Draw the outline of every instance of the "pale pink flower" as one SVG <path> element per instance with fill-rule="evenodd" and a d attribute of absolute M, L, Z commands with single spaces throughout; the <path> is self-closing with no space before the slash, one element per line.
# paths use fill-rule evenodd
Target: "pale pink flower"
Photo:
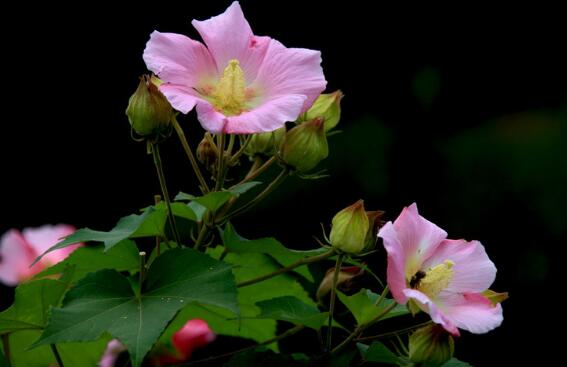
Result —
<path fill-rule="evenodd" d="M 423 311 L 428 312 L 434 322 L 440 324 L 448 331 L 455 335 L 459 335 L 458 328 L 475 333 L 485 333 L 499 326 L 503 320 L 501 304 L 494 305 L 480 293 L 489 288 L 495 279 L 496 267 L 488 257 L 482 244 L 478 241 L 448 240 L 446 232 L 418 214 L 416 203 L 405 208 L 394 223 L 388 221 L 377 235 L 383 239 L 388 256 L 387 281 L 393 295 L 398 303 L 404 304 L 412 299 Z"/>
<path fill-rule="evenodd" d="M 172 339 L 172 343 L 175 350 L 175 355 L 164 355 L 159 358 L 159 362 L 166 365 L 178 363 L 189 360 L 194 350 L 205 346 L 215 340 L 216 336 L 205 321 L 200 319 L 193 319 L 186 322 L 184 326 L 173 335 Z"/>
<path fill-rule="evenodd" d="M 322 71 L 320 52 L 301 48 L 288 48 L 270 37 L 254 35 L 238 2 L 233 2 L 229 8 L 222 14 L 203 21 L 192 20 L 192 24 L 203 38 L 205 45 L 180 34 L 153 32 L 143 55 L 146 66 L 164 81 L 160 89 L 175 109 L 187 114 L 196 106 L 198 118 L 204 128 L 213 133 L 245 134 L 272 131 L 283 126 L 286 121 L 293 121 L 310 107 L 327 85 Z"/>
<path fill-rule="evenodd" d="M 126 347 L 122 343 L 116 339 L 112 339 L 108 344 L 101 359 L 98 363 L 99 367 L 114 367 L 117 359 L 122 352 L 126 351 Z"/>
<path fill-rule="evenodd" d="M 0 282 L 10 286 L 15 286 L 21 282 L 29 279 L 47 267 L 57 263 L 64 259 L 82 244 L 78 244 L 61 249 L 53 251 L 47 254 L 37 263 L 32 268 L 30 266 L 36 258 L 61 240 L 62 238 L 71 234 L 75 231 L 74 227 L 64 224 L 57 225 L 46 225 L 35 228 L 26 228 L 21 232 L 14 229 L 7 231 L 0 240 Z"/>

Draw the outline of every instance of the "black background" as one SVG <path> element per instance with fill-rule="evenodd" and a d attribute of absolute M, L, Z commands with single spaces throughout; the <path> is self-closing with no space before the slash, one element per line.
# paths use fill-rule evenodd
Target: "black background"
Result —
<path fill-rule="evenodd" d="M 344 90 L 342 134 L 330 138 L 331 156 L 324 164 L 332 178 L 313 182 L 293 178 L 263 206 L 234 224 L 247 238 L 274 236 L 292 248 L 315 247 L 311 235 L 320 235 L 320 221 L 328 225 L 334 213 L 358 199 L 365 198 L 367 208 L 387 210 L 387 219 L 394 219 L 404 206 L 416 201 L 422 214 L 448 231 L 450 237 L 481 240 L 500 271 L 493 289 L 510 292 L 512 298 L 504 303 L 504 325 L 486 336 L 465 335 L 457 341 L 457 356 L 478 366 L 535 357 L 552 362 L 555 357 L 550 332 L 561 320 L 557 291 L 564 283 L 559 267 L 560 249 L 567 241 L 567 223 L 564 212 L 567 200 L 567 72 L 564 13 L 548 8 L 439 7 L 387 6 L 365 2 L 275 2 L 242 0 L 244 12 L 256 34 L 272 36 L 288 46 L 321 49 L 328 90 Z M 230 2 L 224 1 L 170 3 L 162 0 L 153 7 L 132 6 L 122 9 L 100 4 L 22 6 L 3 15 L 15 21 L 2 23 L 3 94 L 0 154 L 2 198 L 0 230 L 62 222 L 99 229 L 110 229 L 117 219 L 151 203 L 152 197 L 159 189 L 150 157 L 145 154 L 145 146 L 130 140 L 130 129 L 124 113 L 128 99 L 145 67 L 140 54 L 153 29 L 182 33 L 199 40 L 189 21 L 220 14 Z M 174 138 L 164 146 L 165 171 L 170 179 L 171 191 L 194 191 L 194 179 Z M 192 140 L 198 141 L 203 134 L 193 112 L 181 120 Z M 0 287 L 0 304 L 7 307 L 12 296 L 9 289 Z M 376 269 L 385 267 L 385 262 L 373 264 Z"/>

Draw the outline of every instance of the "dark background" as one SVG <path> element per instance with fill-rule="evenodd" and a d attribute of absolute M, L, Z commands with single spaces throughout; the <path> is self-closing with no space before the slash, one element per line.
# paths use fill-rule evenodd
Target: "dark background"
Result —
<path fill-rule="evenodd" d="M 324 163 L 332 178 L 312 182 L 292 178 L 267 203 L 235 224 L 245 237 L 274 236 L 292 248 L 314 247 L 311 235 L 320 235 L 320 221 L 327 225 L 335 212 L 363 197 L 369 209 L 386 209 L 388 219 L 394 219 L 403 207 L 416 201 L 422 214 L 448 231 L 450 238 L 480 239 L 498 268 L 498 278 L 492 289 L 510 292 L 511 297 L 504 305 L 505 323 L 498 329 L 484 336 L 465 335 L 457 343 L 457 356 L 477 366 L 535 358 L 552 362 L 557 354 L 550 331 L 560 325 L 559 289 L 564 286 L 564 271 L 559 268 L 560 250 L 566 244 L 567 168 L 567 59 L 564 54 L 566 34 L 563 13 L 545 7 L 518 9 L 471 8 L 393 7 L 353 1 L 334 6 L 329 2 L 276 2 L 244 0 L 241 5 L 256 34 L 269 35 L 292 47 L 320 49 L 329 90 L 344 90 L 342 134 L 330 137 L 331 156 Z M 152 30 L 179 32 L 200 39 L 189 21 L 222 13 L 230 1 L 184 2 L 177 6 L 161 0 L 154 9 L 133 5 L 126 10 L 102 5 L 45 5 L 15 9 L 4 14 L 16 24 L 3 23 L 3 92 L 0 154 L 2 195 L 0 230 L 62 222 L 99 229 L 111 229 L 117 219 L 151 203 L 152 197 L 159 189 L 150 157 L 145 154 L 145 145 L 133 142 L 124 112 L 129 97 L 145 69 L 141 54 Z M 164 160 L 172 191 L 194 191 L 194 179 L 174 138 L 164 146 Z M 203 133 L 193 113 L 181 120 L 192 140 L 198 141 Z M 7 307 L 12 296 L 9 289 L 0 287 L 0 304 Z M 385 262 L 372 265 L 384 268 Z"/>

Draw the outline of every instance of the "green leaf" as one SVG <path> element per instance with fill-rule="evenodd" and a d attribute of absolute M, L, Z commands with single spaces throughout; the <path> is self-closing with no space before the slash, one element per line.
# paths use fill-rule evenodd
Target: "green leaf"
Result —
<path fill-rule="evenodd" d="M 383 344 L 379 342 L 375 341 L 369 346 L 359 343 L 358 342 L 357 346 L 361 354 L 365 361 L 370 362 L 397 365 L 400 361 L 399 357 L 391 351 Z"/>
<path fill-rule="evenodd" d="M 191 249 L 173 249 L 158 257 L 150 267 L 141 295 L 137 297 L 128 279 L 113 270 L 102 270 L 88 275 L 67 293 L 62 308 L 54 309 L 49 323 L 41 338 L 34 346 L 69 341 L 87 341 L 97 339 L 104 331 L 121 340 L 127 347 L 131 356 L 133 366 L 140 366 L 145 356 L 168 323 L 182 307 L 192 302 L 217 306 L 238 314 L 235 282 L 229 266 Z"/>
<path fill-rule="evenodd" d="M 389 299 L 383 299 L 379 305 L 375 307 L 375 303 L 380 296 L 368 290 L 363 289 L 352 296 L 348 296 L 338 291 L 337 294 L 342 303 L 346 306 L 353 315 L 357 322 L 358 326 L 366 324 L 382 313 L 388 307 L 396 301 Z M 408 314 L 409 312 L 405 306 L 401 305 L 398 305 L 382 318 L 382 320 Z"/>
<path fill-rule="evenodd" d="M 461 361 L 455 358 L 453 358 L 451 359 L 442 365 L 442 367 L 473 367 L 469 363 Z"/>
<path fill-rule="evenodd" d="M 313 329 L 318 330 L 328 321 L 328 312 L 320 312 L 314 305 L 309 305 L 294 297 L 290 296 L 284 296 L 258 302 L 255 304 L 261 309 L 261 313 L 256 317 L 261 318 L 267 318 L 285 321 L 293 323 L 297 325 L 303 325 Z"/>
<path fill-rule="evenodd" d="M 11 306 L 0 314 L 0 334 L 5 334 L 20 330 L 40 330 L 45 327 L 48 317 L 48 313 L 51 307 L 55 307 L 59 305 L 69 283 L 63 281 L 50 279 L 43 279 L 20 284 L 16 289 L 15 294 L 15 301 Z"/>
<path fill-rule="evenodd" d="M 253 240 L 249 240 L 242 237 L 235 231 L 232 225 L 229 222 L 222 234 L 223 243 L 231 252 L 238 253 L 257 253 L 266 254 L 273 258 L 280 264 L 285 267 L 302 259 L 307 257 L 319 255 L 327 251 L 326 249 L 319 249 L 304 251 L 291 250 L 287 248 L 274 238 L 265 238 Z M 314 282 L 314 278 L 306 266 L 301 266 L 294 269 L 294 272 L 301 275 L 309 281 Z"/>
<path fill-rule="evenodd" d="M 75 282 L 82 278 L 89 273 L 104 269 L 114 269 L 120 272 L 125 271 L 136 272 L 139 268 L 139 252 L 134 242 L 130 240 L 123 240 L 105 253 L 103 245 L 87 246 L 79 248 L 72 253 L 64 260 L 36 275 L 37 278 L 58 274 L 63 272 L 67 266 L 74 266 L 75 270 L 71 281 Z"/>
<path fill-rule="evenodd" d="M 40 337 L 41 331 L 29 330 L 27 331 L 20 331 L 10 334 L 9 339 L 11 354 L 12 367 L 37 367 L 56 366 L 56 362 L 52 352 L 49 346 L 44 346 L 37 348 L 29 349 L 32 344 Z M 63 343 L 57 344 L 57 348 L 65 366 L 97 366 L 109 340 L 107 336 L 96 341 L 87 343 Z"/>
<path fill-rule="evenodd" d="M 249 181 L 251 182 L 246 182 L 233 187 L 229 190 L 233 195 L 237 196 L 241 195 L 245 193 L 251 189 L 261 184 L 261 182 L 255 181 Z"/>
<path fill-rule="evenodd" d="M 234 197 L 238 197 L 258 185 L 262 183 L 253 181 L 251 182 L 247 182 L 236 186 L 228 190 L 222 191 L 211 192 L 203 196 L 196 196 L 181 192 L 176 195 L 175 201 L 189 201 L 193 203 L 197 203 L 203 207 L 213 212 L 217 211 L 219 209 L 229 200 Z M 194 210 L 194 207 L 190 208 Z"/>
<path fill-rule="evenodd" d="M 81 242 L 86 242 L 91 241 L 104 243 L 105 252 L 120 242 L 128 238 L 150 237 L 163 234 L 163 232 L 167 216 L 167 212 L 163 210 L 157 210 L 152 207 L 148 207 L 141 215 L 133 214 L 122 218 L 110 232 L 97 231 L 86 228 L 80 229 L 74 233 L 68 236 L 62 241 L 53 246 L 35 260 L 34 264 L 42 258 L 46 254 L 57 249 L 63 248 Z"/>
<path fill-rule="evenodd" d="M 159 341 L 167 342 L 176 330 L 182 327 L 187 320 L 194 318 L 200 318 L 206 321 L 214 332 L 219 335 L 233 336 L 250 339 L 260 343 L 276 336 L 276 321 L 271 319 L 258 319 L 257 316 L 262 312 L 256 303 L 262 301 L 283 296 L 292 296 L 311 307 L 315 307 L 315 303 L 310 299 L 307 293 L 295 279 L 290 274 L 283 274 L 268 280 L 250 286 L 239 288 L 238 301 L 240 309 L 240 315 L 225 309 L 204 305 L 191 305 L 182 310 L 163 334 Z M 268 256 L 257 253 L 244 254 L 228 253 L 223 261 L 233 265 L 232 270 L 238 282 L 272 272 L 281 267 Z M 214 258 L 219 258 L 224 251 L 224 247 L 218 246 L 214 248 L 209 248 L 207 253 Z M 275 343 L 268 347 L 273 350 L 278 350 Z"/>

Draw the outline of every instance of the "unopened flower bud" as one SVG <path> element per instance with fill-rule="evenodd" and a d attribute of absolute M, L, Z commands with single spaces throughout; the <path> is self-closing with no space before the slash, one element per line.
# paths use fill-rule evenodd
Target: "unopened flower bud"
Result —
<path fill-rule="evenodd" d="M 305 120 L 311 120 L 317 118 L 322 118 L 324 122 L 325 131 L 329 131 L 337 125 L 340 119 L 341 111 L 340 103 L 344 95 L 340 90 L 327 94 L 321 94 L 315 101 L 311 108 L 305 113 Z"/>
<path fill-rule="evenodd" d="M 321 160 L 325 159 L 328 155 L 328 146 L 322 117 L 314 120 L 307 121 L 291 129 L 286 135 L 281 151 L 281 157 L 284 163 L 300 172 L 306 172 L 317 166 Z"/>
<path fill-rule="evenodd" d="M 136 133 L 142 136 L 146 136 L 158 133 L 168 127 L 174 115 L 174 112 L 170 104 L 162 93 L 161 93 L 148 75 L 143 75 L 140 80 L 137 90 L 130 98 L 128 106 L 126 110 L 126 114 L 132 127 Z"/>
<path fill-rule="evenodd" d="M 207 132 L 206 135 L 199 144 L 196 151 L 197 159 L 210 171 L 215 168 L 218 158 L 218 152 L 211 142 L 211 138 Z"/>
<path fill-rule="evenodd" d="M 369 228 L 365 240 L 365 249 L 370 249 L 374 248 L 377 239 L 377 235 L 380 228 L 384 225 L 384 221 L 382 219 L 383 214 L 384 216 L 384 211 L 366 211 L 366 214 L 369 220 Z"/>
<path fill-rule="evenodd" d="M 454 351 L 454 342 L 452 336 L 439 325 L 435 324 L 431 324 L 416 330 L 409 338 L 409 357 L 411 361 L 420 365 L 435 367 L 436 366 L 442 366 L 444 363 L 452 358 Z"/>
<path fill-rule="evenodd" d="M 245 152 L 248 156 L 253 157 L 257 155 L 272 156 L 278 151 L 285 136 L 287 128 L 283 127 L 278 129 L 270 132 L 254 134 L 249 138 L 251 139 L 246 148 Z"/>
<path fill-rule="evenodd" d="M 340 290 L 348 289 L 352 283 L 353 279 L 363 274 L 364 270 L 360 267 L 356 266 L 350 266 L 346 267 L 341 267 L 338 277 L 337 282 L 337 288 L 342 289 Z M 325 296 L 329 293 L 332 287 L 335 270 L 335 268 L 330 268 L 326 273 L 318 288 L 316 295 L 317 296 L 317 300 L 322 301 Z"/>
<path fill-rule="evenodd" d="M 370 223 L 369 218 L 364 208 L 364 200 L 360 200 L 337 213 L 332 220 L 332 227 L 330 235 L 330 241 L 332 246 L 344 252 L 353 254 L 360 253 L 367 245 L 367 238 L 370 228 Z"/>

